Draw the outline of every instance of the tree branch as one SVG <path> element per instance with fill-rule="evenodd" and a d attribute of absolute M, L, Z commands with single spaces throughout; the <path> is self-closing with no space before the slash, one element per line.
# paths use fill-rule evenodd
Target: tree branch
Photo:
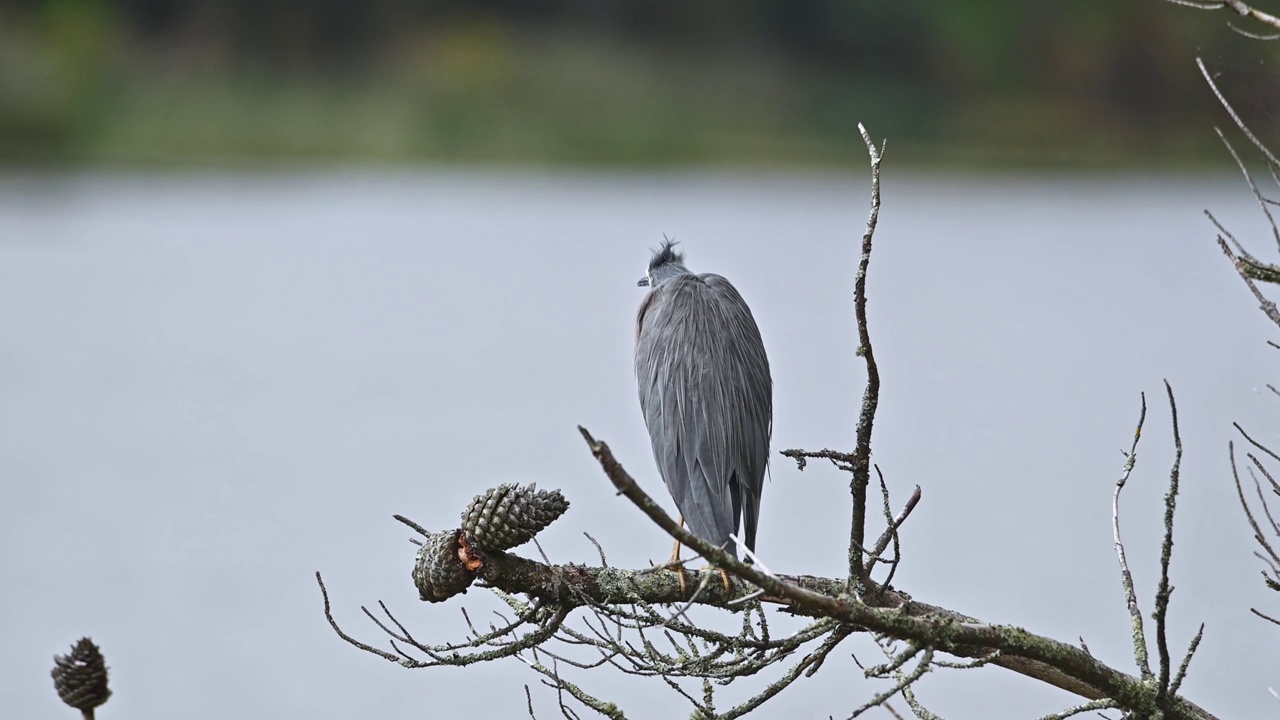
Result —
<path fill-rule="evenodd" d="M 1127 482 L 1136 463 L 1136 450 L 1145 420 L 1147 409 L 1144 392 L 1142 395 L 1140 415 L 1130 450 L 1127 454 L 1121 477 L 1117 482 L 1113 495 L 1112 512 L 1113 543 L 1118 560 L 1127 609 L 1130 615 L 1133 650 L 1136 663 L 1144 681 L 1149 682 L 1154 678 L 1149 662 L 1143 618 L 1120 532 L 1120 521 L 1119 502 L 1121 493 Z"/>
<path fill-rule="evenodd" d="M 1133 711 L 1156 708 L 1157 690 L 1149 684 L 1107 666 L 1083 650 L 1015 627 L 988 624 L 958 612 L 916 600 L 906 593 L 871 581 L 865 602 L 847 594 L 847 579 L 770 574 L 742 562 L 684 530 L 648 497 L 603 444 L 581 431 L 613 485 L 664 530 L 731 575 L 729 586 L 711 581 L 694 602 L 744 613 L 744 634 L 735 639 L 657 615 L 654 606 L 684 603 L 679 575 L 665 567 L 638 570 L 543 563 L 501 551 L 487 551 L 463 541 L 444 559 L 475 574 L 517 612 L 517 618 L 481 634 L 469 623 L 473 637 L 464 643 L 431 646 L 419 642 L 383 607 L 390 624 L 365 611 L 391 639 L 393 653 L 359 641 L 342 630 L 332 614 L 328 592 L 317 573 L 327 621 L 343 640 L 366 652 L 407 667 L 466 664 L 522 655 L 552 636 L 568 637 L 574 644 L 599 648 L 603 662 L 614 663 L 621 639 L 607 638 L 608 629 L 594 630 L 601 642 L 566 627 L 565 621 L 574 609 L 610 613 L 605 619 L 622 630 L 667 627 L 679 634 L 737 648 L 751 667 L 730 662 L 720 673 L 752 672 L 794 652 L 802 644 L 828 633 L 841 636 L 866 631 L 912 643 L 919 647 L 997 665 L 1091 700 L 1114 700 L 1116 706 Z M 764 615 L 756 603 L 733 603 L 762 589 L 765 601 L 783 605 L 788 612 L 820 618 L 808 631 L 784 639 L 770 640 Z M 636 673 L 708 677 L 705 661 L 691 658 L 686 669 L 661 662 L 650 671 L 639 665 Z M 1164 716 L 1173 720 L 1213 718 L 1209 713 L 1172 693 Z M 815 670 L 840 638 L 833 636 L 786 675 L 792 678 Z M 757 705 L 783 688 L 771 686 L 751 701 Z M 421 593 L 432 573 L 414 573 Z M 431 532 L 418 557 L 434 553 Z M 752 615 L 759 618 L 762 634 L 747 630 Z M 774 651 L 773 659 L 750 661 L 750 656 Z M 648 640 L 638 658 L 655 657 Z M 411 657 L 401 645 L 428 656 L 424 661 Z M 540 649 L 559 663 L 567 660 Z M 911 702 L 909 687 L 901 692 Z"/>
<path fill-rule="evenodd" d="M 1165 0 L 1173 4 L 1200 10 L 1213 11 L 1226 9 L 1280 32 L 1280 18 L 1259 10 L 1240 0 Z M 1232 26 L 1234 30 L 1255 39 L 1266 40 L 1275 39 L 1276 36 L 1263 36 L 1246 32 Z"/>
<path fill-rule="evenodd" d="M 1172 430 L 1175 447 L 1175 457 L 1170 473 L 1169 488 L 1165 496 L 1165 530 L 1162 543 L 1160 579 L 1156 594 L 1154 618 L 1156 623 L 1157 647 L 1160 664 L 1159 688 L 1163 694 L 1170 688 L 1171 676 L 1171 663 L 1166 635 L 1167 617 L 1170 599 L 1173 589 L 1169 580 L 1169 570 L 1172 554 L 1175 510 L 1180 481 L 1180 466 L 1183 450 L 1179 427 L 1176 402 L 1170 385 L 1166 379 L 1165 384 L 1171 415 Z"/>
<path fill-rule="evenodd" d="M 869 153 L 872 181 L 870 208 L 867 224 L 862 240 L 858 270 L 855 278 L 854 303 L 859 343 L 858 354 L 864 358 L 867 370 L 867 380 L 862 399 L 856 433 L 856 446 L 851 458 L 852 470 L 851 492 L 852 498 L 852 518 L 848 553 L 850 590 L 854 589 L 865 577 L 864 558 L 867 491 L 870 481 L 871 436 L 879 397 L 880 378 L 868 329 L 866 306 L 866 278 L 881 202 L 880 167 L 884 146 L 877 148 L 864 126 L 859 123 L 858 128 Z"/>
<path fill-rule="evenodd" d="M 1156 712 L 1159 690 L 1151 684 L 1111 668 L 1079 648 L 1011 626 L 985 624 L 960 613 L 921 603 L 890 587 L 865 594 L 866 603 L 842 591 L 843 582 L 821 578 L 797 580 L 781 575 L 772 576 L 740 561 L 682 528 L 654 502 L 619 464 L 605 443 L 595 440 L 585 429 L 579 428 L 615 488 L 643 511 L 655 524 L 717 566 L 750 585 L 734 593 L 758 587 L 772 600 L 783 602 L 800 614 L 831 618 L 853 626 L 964 657 L 982 657 L 998 651 L 1000 655 L 992 663 L 1058 686 L 1091 700 L 1110 698 L 1126 710 Z M 1212 718 L 1211 714 L 1181 697 L 1171 697 L 1165 712 L 1167 719 Z M 711 605 L 716 598 L 728 602 L 722 588 L 706 592 L 701 600 Z M 588 569 L 574 566 L 579 573 Z"/>

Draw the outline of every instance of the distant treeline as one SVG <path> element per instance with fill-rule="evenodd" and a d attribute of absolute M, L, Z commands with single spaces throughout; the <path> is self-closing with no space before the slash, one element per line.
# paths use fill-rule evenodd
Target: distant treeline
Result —
<path fill-rule="evenodd" d="M 1280 78 L 1267 60 L 1279 47 L 1244 39 L 1225 28 L 1226 16 L 1195 12 L 1156 0 L 867 0 L 207 0 L 0 0 L 0 159 L 201 160 L 246 157 L 293 157 L 578 162 L 843 162 L 860 152 L 853 122 L 876 123 L 921 158 L 947 162 L 1117 162 L 1208 157 L 1215 109 L 1192 62 L 1198 54 L 1224 73 L 1223 83 L 1246 96 L 1248 108 L 1269 118 L 1280 102 Z"/>

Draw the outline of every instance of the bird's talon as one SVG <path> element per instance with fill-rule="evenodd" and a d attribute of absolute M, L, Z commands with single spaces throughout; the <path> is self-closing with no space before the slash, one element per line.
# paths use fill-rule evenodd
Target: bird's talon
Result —
<path fill-rule="evenodd" d="M 683 599 L 688 596 L 688 588 L 686 575 L 686 571 L 683 565 L 677 565 L 674 569 L 678 574 L 679 590 L 680 597 Z"/>

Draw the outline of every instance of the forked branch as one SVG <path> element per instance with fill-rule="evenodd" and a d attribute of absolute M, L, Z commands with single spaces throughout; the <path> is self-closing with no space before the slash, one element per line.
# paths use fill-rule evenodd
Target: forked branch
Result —
<path fill-rule="evenodd" d="M 1147 414 L 1146 399 L 1143 393 L 1139 419 L 1120 479 L 1116 483 L 1112 507 L 1113 536 L 1127 608 L 1130 612 L 1134 659 L 1144 681 L 1157 690 L 1156 705 L 1162 712 L 1168 708 L 1170 698 L 1175 696 L 1203 634 L 1203 624 L 1191 644 L 1174 676 L 1167 640 L 1167 617 L 1173 588 L 1168 577 L 1173 549 L 1173 535 L 1177 496 L 1179 491 L 1182 448 L 1176 402 L 1171 386 L 1166 380 L 1165 387 L 1169 406 L 1175 454 L 1165 499 L 1164 530 L 1161 548 L 1160 575 L 1153 616 L 1155 622 L 1157 653 L 1159 663 L 1158 676 L 1152 671 L 1149 659 L 1149 648 L 1140 607 L 1120 533 L 1119 516 L 1119 497 L 1130 478 L 1136 464 L 1138 445 Z"/>

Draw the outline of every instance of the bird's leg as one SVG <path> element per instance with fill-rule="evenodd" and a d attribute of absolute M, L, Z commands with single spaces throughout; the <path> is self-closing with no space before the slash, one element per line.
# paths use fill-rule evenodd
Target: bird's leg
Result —
<path fill-rule="evenodd" d="M 679 574 L 679 581 L 681 598 L 687 596 L 687 585 L 686 572 L 683 564 L 680 560 L 682 543 L 677 539 L 674 544 L 673 550 L 668 564 Z M 722 568 L 718 569 L 726 595 L 730 595 L 732 591 L 732 580 L 728 572 Z M 684 529 L 684 517 L 680 515 L 680 527 Z M 711 566 L 704 566 L 703 570 L 709 570 Z"/>
<path fill-rule="evenodd" d="M 675 542 L 669 563 L 678 574 L 680 590 L 680 594 L 683 599 L 687 594 L 687 581 L 684 567 L 680 560 L 681 543 L 678 538 Z M 684 526 L 683 516 L 681 513 L 680 520 L 680 526 L 682 530 Z"/>
<path fill-rule="evenodd" d="M 679 563 L 681 546 L 680 540 L 676 538 L 669 563 L 674 565 Z M 680 526 L 682 530 L 684 526 L 684 520 L 682 514 L 680 517 Z"/>

